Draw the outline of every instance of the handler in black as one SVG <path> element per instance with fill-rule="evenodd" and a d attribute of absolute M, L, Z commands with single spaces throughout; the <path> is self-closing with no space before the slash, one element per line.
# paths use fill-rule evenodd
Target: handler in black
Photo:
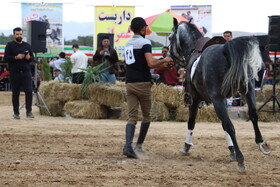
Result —
<path fill-rule="evenodd" d="M 19 110 L 19 96 L 21 88 L 25 92 L 26 118 L 34 118 L 32 111 L 32 78 L 30 64 L 34 59 L 34 57 L 30 45 L 22 40 L 22 36 L 23 32 L 21 28 L 19 27 L 13 29 L 14 41 L 8 42 L 5 49 L 5 53 L 4 58 L 8 63 L 10 74 L 10 80 L 12 88 L 12 100 L 14 115 L 13 114 L 14 119 L 20 119 Z"/>
<path fill-rule="evenodd" d="M 151 90 L 152 84 L 151 77 L 150 68 L 158 68 L 163 66 L 166 67 L 174 61 L 169 57 L 165 57 L 164 59 L 158 60 L 154 59 L 152 55 L 152 49 L 151 42 L 147 39 L 145 39 L 146 29 L 146 23 L 144 19 L 140 17 L 137 17 L 132 20 L 131 25 L 131 29 L 134 33 L 133 38 L 127 42 L 125 49 L 126 73 L 126 86 L 128 109 L 128 114 L 129 118 L 126 127 L 126 143 L 123 149 L 123 154 L 130 158 L 139 158 L 135 152 L 144 152 L 142 145 L 144 141 L 149 128 L 151 119 L 150 115 L 151 105 Z M 134 134 L 138 116 L 138 112 L 139 104 L 140 104 L 143 116 L 143 119 L 141 124 L 139 136 L 136 144 L 135 151 L 133 150 L 132 145 Z"/>

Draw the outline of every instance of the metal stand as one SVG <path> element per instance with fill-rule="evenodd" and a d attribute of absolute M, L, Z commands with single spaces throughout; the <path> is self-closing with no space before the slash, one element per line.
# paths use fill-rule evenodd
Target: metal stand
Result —
<path fill-rule="evenodd" d="M 274 51 L 274 63 L 272 67 L 273 67 L 273 83 L 272 81 L 273 87 L 273 92 L 269 99 L 257 110 L 257 112 L 261 111 L 261 110 L 268 102 L 272 100 L 273 102 L 273 107 L 272 111 L 263 111 L 266 112 L 273 112 L 274 115 L 275 112 L 280 112 L 280 102 L 278 98 L 277 99 L 276 90 L 276 59 L 277 61 L 276 55 L 276 51 Z M 275 110 L 275 102 L 277 102 L 279 109 L 278 111 Z"/>
<path fill-rule="evenodd" d="M 33 93 L 32 97 L 34 97 L 34 95 L 36 95 L 35 99 L 35 103 L 31 106 L 35 106 L 34 105 L 40 108 L 45 108 L 50 116 L 51 116 L 51 113 L 45 102 L 43 98 L 38 90 L 37 82 L 38 72 L 38 66 L 36 61 L 35 64 L 35 76 L 34 76 L 35 78 L 33 82 L 34 82 L 34 86 Z M 19 110 L 25 107 L 26 103 L 24 103 L 19 109 Z M 44 104 L 42 106 L 39 101 L 42 101 L 40 102 Z M 35 57 L 37 56 L 35 52 Z"/>

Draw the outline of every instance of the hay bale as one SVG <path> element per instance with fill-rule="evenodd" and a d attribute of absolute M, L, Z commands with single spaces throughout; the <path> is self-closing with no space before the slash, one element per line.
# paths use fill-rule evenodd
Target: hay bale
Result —
<path fill-rule="evenodd" d="M 261 111 L 258 112 L 258 120 L 264 122 L 279 122 L 280 120 L 280 113 L 278 112 L 276 112 L 274 115 L 272 111 L 273 111 L 273 104 L 271 100 L 270 102 L 265 105 L 261 110 Z M 258 109 L 265 103 L 263 102 L 257 102 L 256 107 Z M 277 104 L 275 106 L 276 111 L 280 111 L 279 110 L 279 108 Z M 247 110 L 245 115 L 249 117 L 248 112 Z M 270 111 L 272 112 L 269 112 Z"/>
<path fill-rule="evenodd" d="M 189 108 L 184 105 L 180 105 L 176 110 L 176 117 L 175 121 L 185 122 L 188 121 L 189 115 Z"/>
<path fill-rule="evenodd" d="M 117 81 L 116 82 L 115 86 L 120 87 L 126 88 L 124 87 L 126 87 L 126 83 L 125 82 Z"/>
<path fill-rule="evenodd" d="M 164 121 L 169 120 L 169 111 L 167 107 L 166 107 L 164 103 L 160 102 L 153 101 L 152 103 L 151 112 L 151 121 Z M 120 119 L 123 120 L 127 121 L 128 119 L 128 110 L 127 103 L 123 103 L 121 106 L 121 115 Z M 138 110 L 138 121 L 141 121 L 143 119 L 142 116 L 142 111 L 140 110 Z"/>
<path fill-rule="evenodd" d="M 95 83 L 97 84 L 92 84 L 89 88 L 86 94 L 91 102 L 99 103 L 99 104 L 111 107 L 120 107 L 125 101 L 126 100 L 125 93 L 126 92 L 124 87 L 120 87 L 115 85 L 109 84 L 101 84 Z"/>
<path fill-rule="evenodd" d="M 66 103 L 64 108 L 65 110 L 65 114 L 75 118 L 96 119 L 98 119 L 107 118 L 108 114 L 108 108 L 102 105 L 96 103 L 90 102 L 87 100 L 77 100 L 75 101 L 70 101 Z"/>
<path fill-rule="evenodd" d="M 273 92 L 273 86 L 271 85 L 264 85 L 263 88 L 262 92 L 263 94 L 263 100 L 261 101 L 267 101 L 269 99 Z M 278 98 L 280 97 L 280 87 L 278 86 L 276 86 L 276 90 L 275 92 Z"/>
<path fill-rule="evenodd" d="M 198 112 L 196 118 L 196 122 L 220 122 L 220 120 L 217 116 L 213 105 L 205 105 L 200 109 L 198 109 Z M 188 121 L 189 117 L 189 107 L 184 107 L 186 106 L 182 105 L 178 107 L 176 111 L 176 121 Z"/>
<path fill-rule="evenodd" d="M 218 118 L 213 105 L 212 104 L 210 105 L 206 105 L 202 107 L 202 108 L 198 110 L 198 112 L 197 116 L 196 121 L 201 122 L 221 122 L 219 118 Z"/>
<path fill-rule="evenodd" d="M 152 87 L 152 91 L 153 99 L 156 101 L 163 102 L 167 107 L 172 108 L 176 108 L 183 104 L 183 97 L 184 91 L 181 89 L 177 89 L 174 87 L 168 86 L 164 84 L 161 84 L 157 85 L 153 85 Z"/>
<path fill-rule="evenodd" d="M 208 105 L 210 106 L 204 106 L 200 109 L 198 110 L 198 114 L 196 120 L 198 122 L 221 122 L 219 118 L 217 116 L 213 105 Z M 278 112 L 273 115 L 273 113 L 271 112 L 264 112 L 267 111 L 272 111 L 272 102 L 269 102 L 269 103 L 265 105 L 259 113 L 258 112 L 259 118 L 258 116 L 259 121 L 268 122 L 279 122 L 280 120 L 280 113 Z M 189 111 L 188 107 L 180 106 L 176 109 L 176 121 L 188 121 L 188 116 L 189 114 L 188 109 Z M 244 116 L 247 120 L 249 118 L 248 111 L 249 110 L 244 110 L 246 111 L 242 111 L 244 115 Z M 256 108 L 258 109 L 264 103 L 262 102 L 257 102 L 257 104 Z M 276 103 L 276 110 L 278 110 L 278 106 Z M 230 110 L 227 112 L 231 112 Z"/>
<path fill-rule="evenodd" d="M 262 91 L 256 91 L 256 101 L 259 102 L 263 101 L 264 99 L 264 95 Z"/>
<path fill-rule="evenodd" d="M 39 88 L 38 88 L 41 95 L 44 99 L 45 100 L 49 98 L 52 98 L 53 97 L 52 93 L 52 89 L 53 85 L 58 81 L 41 81 Z"/>
<path fill-rule="evenodd" d="M 53 100 L 52 98 L 48 98 L 43 100 L 45 101 L 45 102 L 47 106 L 50 111 L 52 116 L 64 116 L 64 108 L 65 102 Z M 40 114 L 43 115 L 49 115 L 49 114 L 46 109 L 47 108 L 44 108 L 40 107 Z M 41 106 L 43 106 L 43 104 L 39 100 Z"/>
<path fill-rule="evenodd" d="M 64 83 L 57 81 L 42 81 L 41 86 L 40 84 L 39 90 L 44 100 L 47 100 L 48 98 L 52 98 L 52 100 L 55 100 L 65 102 L 74 100 L 78 100 L 82 98 L 82 97 L 80 94 L 80 85 L 78 84 L 74 84 Z"/>
<path fill-rule="evenodd" d="M 80 93 L 80 85 L 78 84 L 73 84 L 65 83 L 57 81 L 55 82 L 57 83 L 53 84 L 52 91 L 54 98 L 54 100 L 62 101 L 64 102 L 76 100 L 82 99 L 82 95 Z"/>
<path fill-rule="evenodd" d="M 154 121 L 165 121 L 169 120 L 169 110 L 163 102 L 152 101 L 154 102 L 152 102 L 151 115 L 151 120 Z"/>

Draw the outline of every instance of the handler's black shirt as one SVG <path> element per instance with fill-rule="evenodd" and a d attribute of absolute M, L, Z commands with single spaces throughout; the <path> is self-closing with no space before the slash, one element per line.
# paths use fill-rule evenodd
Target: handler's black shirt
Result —
<path fill-rule="evenodd" d="M 135 62 L 129 65 L 127 63 L 126 70 L 126 81 L 127 83 L 140 82 L 151 82 L 151 76 L 150 69 L 147 62 L 145 57 L 145 53 L 152 53 L 152 49 L 150 40 L 146 39 L 139 35 L 134 35 L 131 40 L 129 40 L 126 44 L 126 46 L 133 46 L 133 53 L 135 60 Z"/>
<path fill-rule="evenodd" d="M 25 42 L 23 42 L 20 44 L 19 44 L 14 41 L 12 41 L 7 43 L 5 50 L 4 60 L 8 62 L 9 67 L 9 71 L 10 73 L 25 72 L 29 72 L 31 71 L 30 64 L 34 59 L 34 57 L 31 48 L 29 44 Z M 30 56 L 30 59 L 28 60 L 25 58 L 20 60 L 16 60 L 15 57 L 16 56 L 21 53 L 26 53 L 24 52 L 29 52 Z"/>

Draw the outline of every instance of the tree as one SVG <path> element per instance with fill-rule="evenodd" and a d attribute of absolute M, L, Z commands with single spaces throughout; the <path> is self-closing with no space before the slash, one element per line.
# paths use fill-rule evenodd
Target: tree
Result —
<path fill-rule="evenodd" d="M 52 78 L 51 69 L 48 61 L 47 58 L 43 57 L 42 62 L 43 60 L 42 66 L 43 76 L 43 80 L 46 81 L 50 81 Z"/>
<path fill-rule="evenodd" d="M 76 39 L 65 41 L 64 42 L 65 45 L 71 45 L 75 43 L 76 44 L 78 44 L 82 46 L 86 46 L 93 47 L 93 36 L 78 36 L 78 38 Z"/>
<path fill-rule="evenodd" d="M 0 38 L 0 44 L 6 45 L 6 44 L 14 39 L 13 35 L 5 36 L 4 33 L 1 33 Z"/>

